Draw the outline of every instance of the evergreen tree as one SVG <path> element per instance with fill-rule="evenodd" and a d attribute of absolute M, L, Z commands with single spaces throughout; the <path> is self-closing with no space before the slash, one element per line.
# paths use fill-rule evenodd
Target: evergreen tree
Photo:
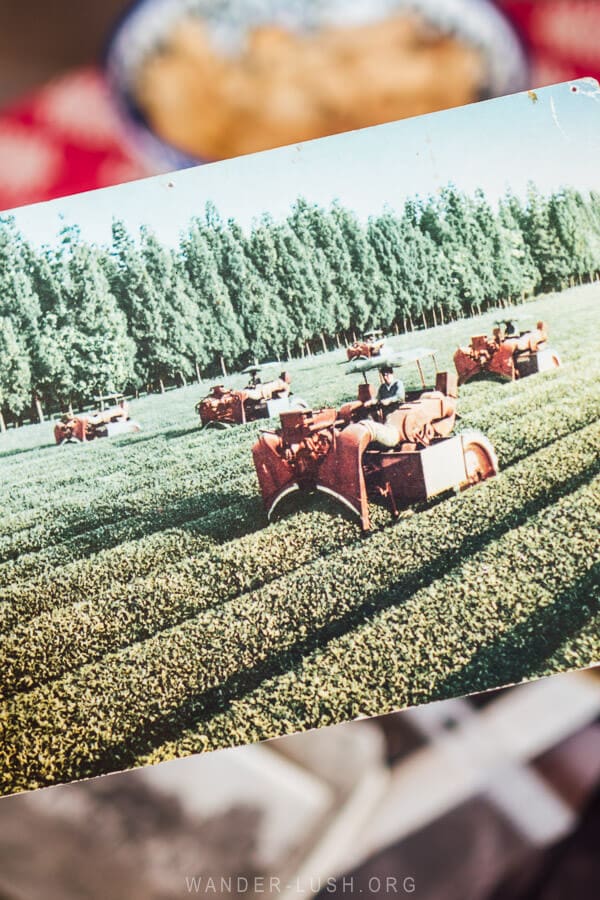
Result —
<path fill-rule="evenodd" d="M 315 204 L 309 204 L 300 197 L 293 209 L 288 220 L 291 227 L 311 255 L 315 277 L 320 289 L 320 332 L 330 336 L 337 336 L 337 332 L 341 330 L 348 331 L 351 323 L 351 312 L 348 302 L 348 296 L 356 289 L 355 278 L 352 272 L 350 255 L 337 222 L 332 214 L 321 209 Z"/>
<path fill-rule="evenodd" d="M 485 281 L 487 299 L 495 304 L 503 303 L 520 291 L 520 273 L 511 255 L 511 247 L 505 232 L 501 227 L 498 215 L 494 212 L 482 191 L 475 191 L 474 202 L 471 206 L 472 218 L 472 233 L 477 249 L 477 275 Z"/>
<path fill-rule="evenodd" d="M 577 191 L 564 189 L 550 196 L 548 207 L 549 221 L 560 242 L 563 252 L 560 258 L 561 271 L 556 273 L 562 284 L 572 283 L 576 276 L 580 282 L 583 275 L 593 270 L 597 255 L 597 243 L 594 239 L 593 228 L 585 209 L 583 199 Z"/>
<path fill-rule="evenodd" d="M 474 215 L 474 204 L 451 185 L 442 191 L 438 200 L 430 198 L 423 207 L 420 219 L 421 228 L 443 252 L 450 270 L 450 282 L 463 310 L 468 314 L 479 311 L 486 298 L 496 296 L 497 291 L 489 250 L 483 243 L 482 236 Z"/>
<path fill-rule="evenodd" d="M 347 300 L 351 320 L 354 326 L 362 331 L 369 327 L 382 325 L 386 327 L 393 321 L 395 309 L 392 295 L 388 285 L 380 270 L 375 253 L 367 238 L 366 232 L 359 223 L 354 214 L 344 208 L 341 204 L 334 202 L 330 213 L 337 228 L 349 259 L 351 276 L 346 285 L 348 291 Z"/>
<path fill-rule="evenodd" d="M 409 280 L 406 275 L 405 269 L 406 259 L 406 236 L 403 232 L 400 221 L 393 211 L 386 210 L 381 216 L 370 218 L 367 227 L 367 238 L 375 254 L 380 271 L 384 279 L 393 302 L 393 319 L 397 322 L 403 322 L 411 306 L 412 300 L 409 290 Z"/>
<path fill-rule="evenodd" d="M 141 270 L 137 288 L 131 295 L 132 322 L 131 326 L 138 349 L 138 365 L 152 382 L 158 381 L 162 389 L 165 380 L 178 375 L 184 381 L 194 375 L 196 363 L 204 356 L 204 337 L 200 329 L 196 305 L 191 297 L 183 266 L 172 251 L 162 246 L 150 229 L 143 227 L 141 231 L 141 243 L 140 250 Z"/>
<path fill-rule="evenodd" d="M 80 239 L 78 231 L 74 230 L 63 241 L 60 257 L 64 268 L 64 284 L 66 324 L 61 330 L 61 344 L 69 363 L 69 382 L 66 387 L 70 398 L 81 404 L 96 393 L 118 390 L 132 380 L 135 349 L 134 341 L 128 335 L 127 321 L 110 290 L 110 286 L 102 264 L 102 253 L 93 245 L 89 245 Z"/>
<path fill-rule="evenodd" d="M 542 196 L 534 185 L 530 183 L 527 199 L 527 203 L 523 211 L 521 222 L 522 232 L 536 267 L 540 274 L 539 287 L 542 291 L 550 291 L 559 289 L 564 282 L 567 261 L 564 248 L 561 244 L 557 233 L 550 220 L 548 199 Z"/>
<path fill-rule="evenodd" d="M 279 295 L 295 328 L 298 343 L 302 346 L 320 331 L 322 321 L 321 312 L 321 293 L 318 280 L 314 272 L 309 248 L 305 247 L 286 221 L 279 226 L 275 226 L 274 237 L 277 253 L 276 275 Z"/>
<path fill-rule="evenodd" d="M 38 344 L 38 324 L 40 317 L 40 308 L 28 269 L 28 259 L 25 253 L 26 245 L 12 218 L 8 217 L 0 217 L 0 313 L 6 329 L 6 341 L 10 341 L 11 347 L 18 346 L 24 358 L 23 371 L 27 370 L 30 379 L 32 361 L 35 357 Z M 22 379 L 19 375 L 12 397 L 21 397 Z M 11 371 L 17 376 L 17 369 L 13 360 Z"/>
<path fill-rule="evenodd" d="M 39 250 L 32 247 L 17 230 L 13 221 L 6 218 L 0 221 L 0 258 L 3 264 L 0 268 L 0 313 L 10 317 L 29 372 L 31 393 L 30 400 L 37 416 L 41 419 L 43 414 L 42 401 L 54 408 L 59 401 L 61 389 L 70 383 L 69 368 L 66 356 L 61 347 L 61 329 L 68 325 L 62 293 L 63 272 L 61 256 L 44 248 Z"/>
<path fill-rule="evenodd" d="M 600 193 L 595 191 L 590 191 L 587 199 L 585 203 L 586 216 L 589 224 L 591 235 L 591 240 L 593 249 L 592 253 L 594 259 L 593 270 L 590 274 L 590 279 L 597 280 L 600 276 Z"/>
<path fill-rule="evenodd" d="M 135 345 L 134 378 L 136 383 L 150 386 L 171 374 L 162 367 L 162 346 L 168 339 L 160 314 L 160 296 L 146 268 L 145 261 L 140 250 L 122 221 L 115 219 L 112 225 L 112 243 L 110 255 L 102 261 L 111 291 L 127 320 L 128 332 Z"/>
<path fill-rule="evenodd" d="M 420 210 L 416 203 L 407 201 L 402 215 L 399 219 L 393 212 L 386 210 L 378 219 L 371 219 L 369 226 L 369 239 L 376 253 L 380 269 L 387 281 L 394 301 L 394 315 L 403 328 L 413 328 L 416 322 L 428 323 L 424 313 L 431 312 L 431 322 L 443 321 L 459 303 L 454 298 L 455 290 L 452 284 L 450 268 L 442 249 L 436 246 L 430 235 L 421 229 L 419 224 Z"/>
<path fill-rule="evenodd" d="M 275 240 L 275 226 L 270 217 L 264 216 L 253 228 L 250 237 L 245 243 L 245 251 L 253 269 L 257 274 L 262 291 L 268 298 L 268 303 L 273 315 L 271 339 L 271 349 L 279 356 L 283 354 L 290 356 L 291 348 L 297 341 L 296 329 L 289 310 L 279 291 L 280 287 L 277 268 L 278 260 L 278 251 Z"/>
<path fill-rule="evenodd" d="M 251 239 L 249 249 L 257 269 L 266 283 L 272 286 L 279 300 L 279 309 L 284 311 L 286 323 L 286 346 L 288 351 L 294 346 L 303 354 L 306 342 L 318 333 L 320 321 L 320 291 L 318 281 L 313 270 L 309 254 L 293 230 L 287 222 L 276 224 L 266 215 L 261 220 Z"/>
<path fill-rule="evenodd" d="M 205 364 L 219 361 L 224 370 L 226 363 L 233 364 L 246 348 L 243 330 L 237 320 L 226 286 L 220 275 L 211 240 L 210 226 L 195 218 L 182 238 L 180 246 L 182 269 L 186 277 L 189 294 L 196 308 L 196 328 L 201 335 L 202 349 L 201 362 Z"/>
<path fill-rule="evenodd" d="M 584 245 L 579 236 L 575 233 L 577 214 L 570 209 L 569 199 L 565 192 L 561 191 L 548 198 L 546 206 L 547 210 L 547 221 L 552 232 L 556 239 L 557 254 L 553 261 L 552 271 L 555 287 L 563 288 L 569 285 L 571 281 L 571 275 L 580 271 L 585 262 L 582 258 L 584 254 Z"/>
<path fill-rule="evenodd" d="M 46 247 L 38 250 L 23 242 L 21 250 L 39 307 L 39 315 L 35 336 L 35 347 L 31 353 L 32 391 L 38 417 L 42 417 L 42 403 L 51 408 L 66 404 L 71 382 L 68 339 L 69 317 L 63 288 L 64 272 L 64 256 L 53 252 Z"/>
<path fill-rule="evenodd" d="M 275 352 L 281 351 L 281 343 L 278 339 L 278 333 L 281 328 L 276 302 L 271 287 L 261 278 L 252 261 L 246 239 L 241 229 L 234 221 L 230 221 L 225 227 L 219 226 L 213 229 L 213 247 L 220 276 L 226 288 L 237 320 L 243 332 L 245 345 L 249 349 L 244 363 L 263 360 Z"/>
<path fill-rule="evenodd" d="M 4 430 L 6 414 L 19 414 L 28 406 L 31 395 L 31 375 L 27 350 L 24 344 L 15 331 L 12 319 L 5 315 L 0 315 L 0 358 L 2 362 L 0 369 L 0 430 Z"/>
<path fill-rule="evenodd" d="M 498 275 L 499 280 L 504 288 L 505 295 L 510 300 L 519 295 L 524 299 L 525 295 L 534 293 L 540 280 L 540 274 L 533 260 L 529 246 L 525 240 L 523 232 L 524 224 L 524 211 L 518 198 L 508 192 L 500 201 L 498 212 L 498 226 L 502 234 L 502 260 L 504 264 L 502 270 Z"/>
<path fill-rule="evenodd" d="M 594 208 L 594 198 L 591 192 L 587 198 L 574 191 L 578 208 L 578 229 L 585 237 L 587 250 L 586 259 L 588 267 L 585 271 L 590 281 L 593 281 L 600 266 L 600 214 L 596 216 Z"/>
<path fill-rule="evenodd" d="M 339 294 L 335 281 L 335 273 L 329 262 L 324 248 L 332 243 L 331 223 L 322 209 L 315 204 L 309 204 L 303 198 L 299 198 L 287 219 L 289 225 L 309 256 L 318 291 L 315 301 L 315 311 L 318 317 L 317 329 L 322 344 L 323 350 L 327 349 L 326 336 L 334 337 L 339 329 L 344 315 L 344 300 Z"/>

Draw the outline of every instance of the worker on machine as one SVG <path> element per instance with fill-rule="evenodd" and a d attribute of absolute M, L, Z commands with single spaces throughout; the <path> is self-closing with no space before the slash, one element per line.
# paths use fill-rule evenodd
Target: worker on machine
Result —
<path fill-rule="evenodd" d="M 291 392 L 291 377 L 290 373 L 286 371 L 282 371 L 278 379 L 274 382 L 273 395 L 280 397 L 288 396 Z"/>
<path fill-rule="evenodd" d="M 518 339 L 520 335 L 520 332 L 516 322 L 512 320 L 504 320 L 496 323 L 496 326 L 493 330 L 493 336 L 497 344 L 501 344 L 504 340 L 511 340 Z"/>
<path fill-rule="evenodd" d="M 291 377 L 288 371 L 283 371 L 277 379 L 263 384 L 259 383 L 253 388 L 244 390 L 245 398 L 256 401 L 269 400 L 275 397 L 280 398 L 288 396 L 290 392 Z"/>
<path fill-rule="evenodd" d="M 245 389 L 247 390 L 251 390 L 255 388 L 261 384 L 260 370 L 258 368 L 250 370 L 248 382 Z"/>
<path fill-rule="evenodd" d="M 129 418 L 129 406 L 126 399 L 122 398 L 117 405 L 108 408 L 102 411 L 95 411 L 89 415 L 89 421 L 92 426 L 96 426 L 119 421 L 127 421 Z"/>
<path fill-rule="evenodd" d="M 405 390 L 403 382 L 394 377 L 394 372 L 392 366 L 387 365 L 380 368 L 380 372 L 382 380 L 377 393 L 377 401 L 384 406 L 389 406 L 393 404 L 403 403 L 405 399 Z"/>

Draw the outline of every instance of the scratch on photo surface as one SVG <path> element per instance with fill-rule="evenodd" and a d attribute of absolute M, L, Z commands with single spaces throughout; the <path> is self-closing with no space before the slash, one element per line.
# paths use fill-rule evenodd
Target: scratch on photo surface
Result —
<path fill-rule="evenodd" d="M 557 127 L 566 140 L 570 141 L 571 139 L 564 130 L 561 125 L 559 120 L 554 101 L 554 97 L 550 97 L 550 106 L 553 120 Z"/>

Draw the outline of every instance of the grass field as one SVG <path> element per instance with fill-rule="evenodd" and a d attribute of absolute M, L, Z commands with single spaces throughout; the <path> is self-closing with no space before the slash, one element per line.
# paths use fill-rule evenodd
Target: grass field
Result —
<path fill-rule="evenodd" d="M 392 525 L 386 511 L 372 506 L 374 531 L 364 539 L 356 522 L 321 498 L 309 498 L 267 528 L 249 451 L 260 427 L 254 424 L 223 432 L 199 430 L 194 405 L 204 391 L 198 385 L 133 402 L 133 416 L 144 425 L 142 434 L 87 445 L 55 447 L 50 424 L 22 428 L 0 437 L 1 516 L 0 521 L 0 780 L 3 794 L 374 714 L 590 664 L 599 659 L 600 532 L 600 286 L 594 285 L 539 299 L 522 308 L 528 326 L 543 317 L 564 365 L 560 370 L 514 383 L 471 382 L 461 390 L 459 430 L 479 428 L 495 443 L 502 471 L 496 479 L 408 514 Z M 347 377 L 338 351 L 290 364 L 295 391 L 314 406 L 336 404 L 355 395 L 357 377 Z M 437 349 L 440 368 L 451 367 L 452 351 L 472 333 L 490 331 L 496 313 L 390 340 L 393 350 L 423 344 Z M 410 367 L 400 372 L 408 386 L 417 386 L 418 374 Z"/>

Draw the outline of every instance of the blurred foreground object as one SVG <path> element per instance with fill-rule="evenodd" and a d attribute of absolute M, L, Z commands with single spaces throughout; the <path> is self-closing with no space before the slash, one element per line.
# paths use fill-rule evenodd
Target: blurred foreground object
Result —
<path fill-rule="evenodd" d="M 300 0 L 292 5 L 284 0 L 222 0 L 218 5 L 207 0 L 142 0 L 133 4 L 116 29 L 107 51 L 106 72 L 127 135 L 140 154 L 165 170 L 257 151 L 447 108 L 524 89 L 527 84 L 527 66 L 520 41 L 509 22 L 490 0 L 350 0 Z"/>
<path fill-rule="evenodd" d="M 569 897 L 575 897 L 579 900 L 596 900 L 600 895 L 600 866 L 598 850 L 600 838 L 600 788 L 599 786 L 585 808 L 577 828 L 566 838 L 529 861 L 527 865 L 520 867 L 507 878 L 493 894 L 490 900 L 562 900 Z"/>
<path fill-rule="evenodd" d="M 125 97 L 116 104 L 104 76 L 98 69 L 88 67 L 70 71 L 5 109 L 0 116 L 0 210 L 132 180 L 165 168 L 175 169 L 191 161 L 174 150 L 166 156 L 165 146 L 147 132 L 141 144 L 124 131 L 122 118 Z M 582 76 L 600 76 L 600 4 L 595 0 L 495 0 L 522 40 L 530 67 L 527 86 L 537 87 Z M 44 71 L 43 51 L 35 44 L 35 57 L 28 67 L 21 58 L 19 71 L 11 77 L 10 60 L 5 64 L 5 77 L 17 87 L 19 72 L 25 86 L 31 82 L 31 73 Z M 157 38 L 148 31 L 132 46 L 132 52 L 146 54 L 145 42 L 154 47 Z M 158 5 L 177 7 L 171 0 L 161 0 Z M 517 85 L 503 85 L 503 91 L 519 89 Z M 474 9 L 480 0 L 472 0 Z M 111 76 L 114 90 L 115 72 Z"/>
<path fill-rule="evenodd" d="M 574 875 L 571 890 L 564 891 L 574 847 L 580 846 L 590 886 L 598 876 L 600 861 L 586 850 L 598 836 L 590 796 L 600 782 L 600 671 L 590 671 L 561 675 L 469 698 L 441 702 L 366 721 L 355 722 L 81 782 L 0 800 L 0 897 L 4 900 L 43 897 L 47 900 L 173 900 L 185 896 L 309 898 L 313 896 L 415 896 L 422 900 L 488 900 L 496 885 L 504 885 L 496 900 L 591 898 Z M 562 886 L 563 892 L 525 893 L 532 886 Z M 570 835 L 556 858 L 547 849 Z M 578 844 L 578 822 L 582 833 L 588 844 Z"/>
<path fill-rule="evenodd" d="M 531 87 L 539 87 L 558 82 L 589 76 L 600 78 L 600 3 L 596 0 L 497 0 L 498 4 L 513 22 L 523 39 L 532 68 Z"/>
<path fill-rule="evenodd" d="M 238 53 L 220 52 L 204 23 L 198 19 L 183 20 L 166 38 L 166 44 L 142 66 L 136 91 L 140 105 L 158 134 L 175 146 L 202 160 L 222 159 L 469 103 L 480 97 L 486 81 L 485 62 L 481 51 L 455 36 L 432 27 L 417 16 L 405 12 L 361 25 L 329 26 L 315 32 L 300 33 L 275 24 L 252 27 Z"/>
<path fill-rule="evenodd" d="M 0 118 L 0 210 L 137 179 L 148 173 L 139 162 L 135 161 L 122 144 L 115 115 L 102 74 L 92 67 L 73 71 L 51 82 L 40 90 L 9 107 Z"/>

